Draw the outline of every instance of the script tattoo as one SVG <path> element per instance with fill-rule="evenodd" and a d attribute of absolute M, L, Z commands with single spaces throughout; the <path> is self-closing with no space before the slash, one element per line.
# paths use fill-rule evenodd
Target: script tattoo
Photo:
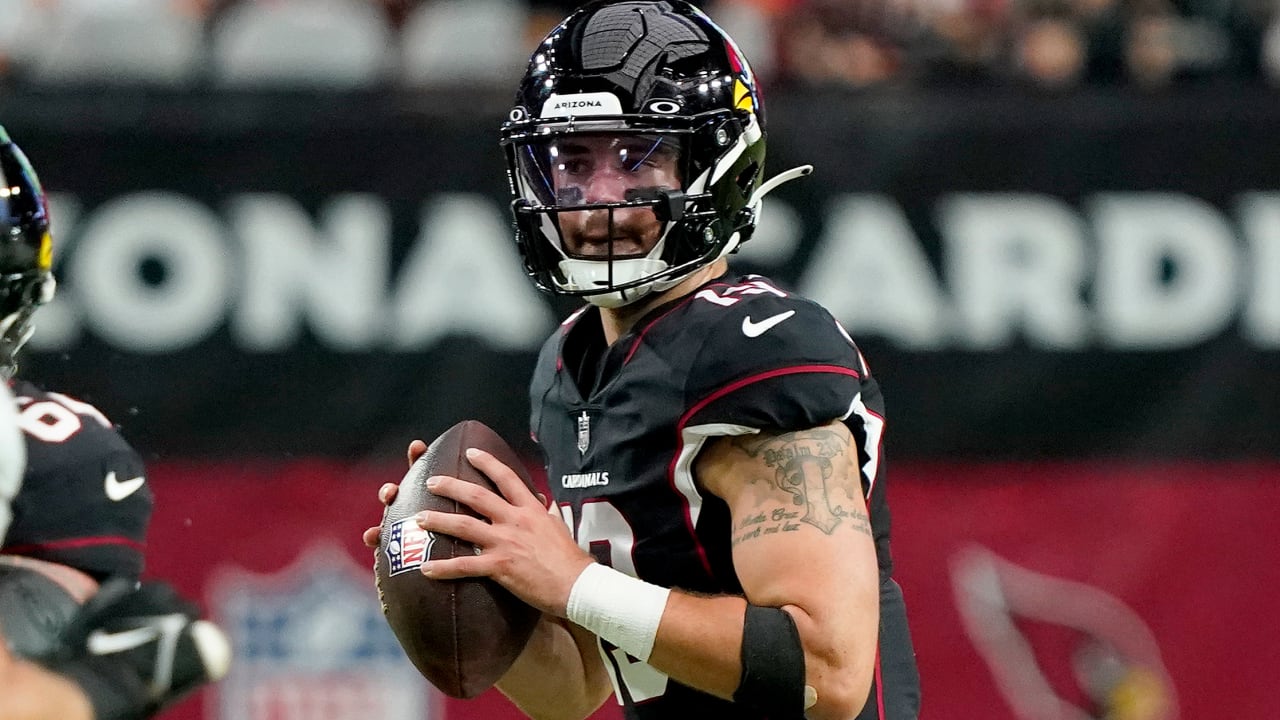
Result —
<path fill-rule="evenodd" d="M 772 486 L 790 494 L 790 507 L 765 508 L 739 521 L 734 530 L 733 545 L 762 535 L 796 531 L 804 522 L 830 535 L 841 525 L 846 523 L 855 530 L 871 535 L 870 524 L 865 509 L 856 457 L 849 444 L 851 438 L 846 431 L 826 427 L 772 436 L 738 436 L 731 441 L 737 448 L 773 470 Z M 758 496 L 761 505 L 776 494 L 762 486 Z"/>

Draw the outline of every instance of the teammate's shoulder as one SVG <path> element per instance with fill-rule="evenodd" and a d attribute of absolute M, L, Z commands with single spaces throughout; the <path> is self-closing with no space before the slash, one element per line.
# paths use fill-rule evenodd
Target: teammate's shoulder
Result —
<path fill-rule="evenodd" d="M 19 423 L 25 434 L 35 442 L 49 444 L 68 444 L 101 446 L 106 451 L 129 448 L 110 419 L 94 405 L 66 394 L 42 388 L 27 380 L 16 380 L 12 388 L 20 414 Z"/>
<path fill-rule="evenodd" d="M 13 379 L 12 384 L 12 391 L 20 409 L 41 403 L 54 403 L 78 415 L 102 419 L 99 423 L 111 426 L 110 422 L 100 410 L 92 404 L 72 395 L 45 388 L 31 381 L 23 379 Z"/>

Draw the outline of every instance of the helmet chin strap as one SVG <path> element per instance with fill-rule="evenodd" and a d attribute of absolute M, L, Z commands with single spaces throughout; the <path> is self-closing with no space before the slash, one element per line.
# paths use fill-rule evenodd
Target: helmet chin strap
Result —
<path fill-rule="evenodd" d="M 756 207 L 766 195 L 785 183 L 811 174 L 815 168 L 811 165 L 805 164 L 780 173 L 763 183 L 756 191 L 748 202 L 748 206 Z"/>
<path fill-rule="evenodd" d="M 778 174 L 762 184 L 752 195 L 745 206 L 754 213 L 757 222 L 758 222 L 764 197 L 778 187 L 787 182 L 807 176 L 813 172 L 814 166 L 805 164 L 788 170 Z M 735 251 L 741 243 L 740 233 L 735 232 L 715 259 L 717 260 L 726 256 Z"/>
<path fill-rule="evenodd" d="M 644 257 L 606 261 L 567 259 L 560 261 L 559 266 L 567 281 L 566 288 L 579 291 L 608 285 L 611 278 L 614 285 L 619 285 L 661 272 L 669 266 L 666 262 L 656 258 Z M 641 286 L 624 290 L 587 295 L 584 299 L 591 304 L 603 308 L 617 308 L 637 301 L 655 289 L 654 282 Z"/>

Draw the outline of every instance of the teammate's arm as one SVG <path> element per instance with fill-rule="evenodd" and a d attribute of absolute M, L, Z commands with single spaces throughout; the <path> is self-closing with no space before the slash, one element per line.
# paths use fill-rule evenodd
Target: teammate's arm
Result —
<path fill-rule="evenodd" d="M 29 662 L 12 656 L 5 645 L 0 627 L 0 720 L 94 720 L 92 708 L 89 701 L 81 689 L 68 679 Z"/>

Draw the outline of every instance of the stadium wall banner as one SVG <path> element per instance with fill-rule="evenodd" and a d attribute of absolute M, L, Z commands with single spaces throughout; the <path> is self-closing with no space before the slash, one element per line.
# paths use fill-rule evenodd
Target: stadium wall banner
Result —
<path fill-rule="evenodd" d="M 896 457 L 1032 459 L 1042 457 L 1275 458 L 1280 450 L 1280 230 L 1280 153 L 1272 152 L 1280 105 L 1272 93 L 1188 91 L 1160 97 L 1111 91 L 1056 96 L 799 94 L 771 96 L 770 168 L 816 162 L 815 176 L 785 186 L 767 200 L 762 225 L 737 262 L 825 303 L 859 341 L 887 395 Z M 526 435 L 525 386 L 539 342 L 574 305 L 541 297 L 525 280 L 509 227 L 504 169 L 496 141 L 502 103 L 448 102 L 448 114 L 404 99 L 196 95 L 111 98 L 111 103 L 55 95 L 8 99 L 6 126 L 37 164 L 52 196 L 60 293 L 41 313 L 25 373 L 96 403 L 127 426 L 130 437 L 148 452 L 181 456 L 312 454 L 351 458 L 376 456 L 411 435 L 438 433 L 464 416 L 479 418 L 513 439 Z"/>
<path fill-rule="evenodd" d="M 898 463 L 890 473 L 896 576 L 904 589 L 921 672 L 926 719 L 1038 720 L 1045 718 L 1270 718 L 1280 625 L 1269 620 L 1280 585 L 1280 571 L 1273 557 L 1278 532 L 1271 516 L 1280 504 L 1280 465 L 1274 463 Z M 171 578 L 229 630 L 237 658 L 228 679 L 166 715 L 173 720 L 363 720 L 370 717 L 439 720 L 514 720 L 521 715 L 495 691 L 469 702 L 446 699 L 430 688 L 407 662 L 381 614 L 374 588 L 371 552 L 360 544 L 359 532 L 381 519 L 373 494 L 382 482 L 400 477 L 402 465 L 302 461 L 159 462 L 150 469 L 158 508 L 148 544 L 148 574 Z M 611 700 L 593 720 L 621 720 Z"/>

